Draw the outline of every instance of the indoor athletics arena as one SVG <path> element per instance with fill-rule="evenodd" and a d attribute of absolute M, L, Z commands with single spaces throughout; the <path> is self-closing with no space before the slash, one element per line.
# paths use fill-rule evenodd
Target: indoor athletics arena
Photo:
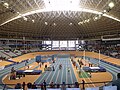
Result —
<path fill-rule="evenodd" d="M 120 90 L 120 0 L 0 0 L 0 90 Z"/>

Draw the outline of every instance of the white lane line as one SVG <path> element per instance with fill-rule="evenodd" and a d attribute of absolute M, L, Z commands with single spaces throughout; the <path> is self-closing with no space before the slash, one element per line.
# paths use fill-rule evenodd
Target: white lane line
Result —
<path fill-rule="evenodd" d="M 70 72 L 70 77 L 73 85 L 73 83 L 72 72 Z M 70 60 L 71 59 L 69 59 L 71 67 L 72 69 L 72 64 Z M 73 73 L 74 75 L 74 70 Z"/>
<path fill-rule="evenodd" d="M 63 73 L 64 69 L 64 65 L 62 65 L 62 69 L 61 72 L 62 70 L 61 81 L 61 85 L 62 83 Z"/>
<path fill-rule="evenodd" d="M 51 72 L 49 73 L 49 76 L 48 74 L 47 72 L 49 72 L 49 71 L 46 71 L 45 72 L 44 76 L 40 79 L 39 83 L 43 80 L 46 75 L 47 74 L 48 75 L 47 77 L 45 80 L 47 81 L 48 77 L 50 76 Z"/>
<path fill-rule="evenodd" d="M 66 83 L 68 83 L 67 78 L 67 76 L 68 72 L 66 68 Z M 66 61 L 66 66 L 68 69 L 68 64 L 66 60 L 65 63 Z"/>
<path fill-rule="evenodd" d="M 45 80 L 47 81 L 50 76 L 51 75 L 53 71 L 52 72 L 51 70 L 49 74 Z"/>
<path fill-rule="evenodd" d="M 60 69 L 57 74 L 56 80 L 55 83 L 57 83 L 58 78 L 60 71 Z M 60 61 L 59 62 L 60 64 Z M 58 65 L 59 67 L 59 64 Z"/>
<path fill-rule="evenodd" d="M 70 71 L 70 77 L 73 85 L 74 81 L 73 83 L 72 73 Z M 74 74 L 74 73 L 73 72 L 73 74 Z"/>
<path fill-rule="evenodd" d="M 56 66 L 56 70 L 52 72 L 54 72 L 54 73 L 51 78 L 50 83 L 52 82 L 53 76 L 54 78 L 56 71 L 57 73 L 58 67 L 57 63 L 55 66 Z M 57 74 L 58 76 L 58 73 Z"/>
<path fill-rule="evenodd" d="M 40 78 L 40 81 L 38 82 L 38 84 L 42 81 L 45 76 L 46 76 L 47 72 L 45 71 L 45 74 L 42 76 L 42 78 Z M 41 77 L 41 76 L 40 77 Z"/>

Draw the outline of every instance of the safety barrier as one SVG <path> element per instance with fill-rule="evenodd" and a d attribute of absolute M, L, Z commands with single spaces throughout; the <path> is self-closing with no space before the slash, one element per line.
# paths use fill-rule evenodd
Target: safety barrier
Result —
<path fill-rule="evenodd" d="M 84 82 L 80 83 L 76 82 L 73 84 L 65 84 L 65 82 L 62 84 L 45 84 L 44 86 L 44 83 L 40 84 L 35 84 L 29 83 L 28 85 L 28 83 L 24 85 L 19 83 L 15 85 L 16 84 L 0 84 L 0 90 L 25 90 L 23 89 L 24 87 L 23 86 L 27 87 L 27 90 L 117 90 L 117 86 L 111 86 L 111 82 L 113 81 L 106 81 L 104 82 L 96 82 L 86 83 Z M 96 87 L 98 86 L 94 87 L 87 87 L 84 85 L 89 84 L 87 85 L 94 84 L 99 84 L 97 83 L 101 83 L 105 85 L 101 87 Z"/>

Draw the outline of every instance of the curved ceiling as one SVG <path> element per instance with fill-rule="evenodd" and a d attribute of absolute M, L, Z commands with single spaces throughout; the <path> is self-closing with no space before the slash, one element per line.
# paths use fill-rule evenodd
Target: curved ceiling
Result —
<path fill-rule="evenodd" d="M 55 40 L 77 39 L 100 39 L 102 35 L 103 36 L 110 35 L 119 35 L 120 31 L 120 0 L 73 0 L 69 0 L 71 4 L 74 1 L 76 1 L 78 6 L 76 9 L 74 6 L 69 6 L 69 8 L 63 6 L 64 3 L 60 4 L 58 3 L 53 5 L 62 6 L 63 11 L 62 9 L 57 10 L 57 7 L 52 7 L 52 9 L 46 5 L 45 1 L 49 2 L 48 4 L 52 5 L 52 4 L 51 0 L 4 0 L 0 1 L 0 2 L 0 38 L 17 38 L 19 39 L 25 37 L 29 39 L 37 39 L 46 40 L 50 39 Z M 110 3 L 112 2 L 114 3 L 114 7 L 109 7 L 109 3 Z"/>

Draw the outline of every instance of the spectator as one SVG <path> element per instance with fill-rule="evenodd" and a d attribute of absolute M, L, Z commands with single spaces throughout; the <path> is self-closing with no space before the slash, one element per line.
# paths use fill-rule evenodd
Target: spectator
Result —
<path fill-rule="evenodd" d="M 77 82 L 75 82 L 75 86 L 73 87 L 78 88 L 79 88 L 79 83 Z"/>
<path fill-rule="evenodd" d="M 44 86 L 43 83 L 39 86 L 41 86 L 41 90 L 44 90 Z"/>
<path fill-rule="evenodd" d="M 15 89 L 21 89 L 21 83 L 17 83 L 15 86 Z"/>
<path fill-rule="evenodd" d="M 120 90 L 120 73 L 118 73 L 117 76 L 118 79 L 117 80 L 112 82 L 112 84 L 113 86 L 117 86 L 117 90 Z"/>
<path fill-rule="evenodd" d="M 25 90 L 25 83 L 24 81 L 22 85 L 23 89 L 24 90 Z"/>
<path fill-rule="evenodd" d="M 32 83 L 28 82 L 30 83 L 27 83 L 27 87 L 30 88 L 32 88 Z"/>
<path fill-rule="evenodd" d="M 57 84 L 57 88 L 60 88 L 60 84 Z"/>
<path fill-rule="evenodd" d="M 86 81 L 82 80 L 83 90 L 85 89 L 85 82 Z"/>
<path fill-rule="evenodd" d="M 68 88 L 71 88 L 71 85 L 69 83 Z"/>
<path fill-rule="evenodd" d="M 32 84 L 32 89 L 37 89 L 35 82 Z"/>
<path fill-rule="evenodd" d="M 50 84 L 50 88 L 54 88 L 54 83 L 52 81 Z"/>
<path fill-rule="evenodd" d="M 64 81 L 62 84 L 62 90 L 65 90 L 66 86 Z"/>
<path fill-rule="evenodd" d="M 46 81 L 44 79 L 43 85 L 45 90 L 46 90 Z"/>

